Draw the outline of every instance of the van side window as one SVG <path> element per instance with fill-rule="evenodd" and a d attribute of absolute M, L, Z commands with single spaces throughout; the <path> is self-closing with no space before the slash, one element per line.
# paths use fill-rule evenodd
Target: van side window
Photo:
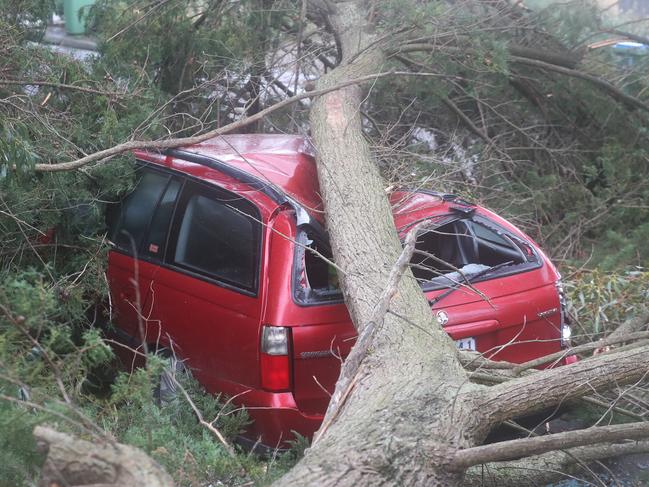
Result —
<path fill-rule="evenodd" d="M 123 201 L 117 223 L 111 234 L 111 240 L 120 248 L 130 253 L 137 253 L 154 211 L 162 194 L 168 182 L 170 176 L 144 169 L 135 188 Z"/>
<path fill-rule="evenodd" d="M 235 196 L 221 197 L 205 188 L 200 188 L 196 185 L 191 185 L 191 190 L 185 198 L 177 232 L 177 238 L 175 249 L 171 249 L 173 264 L 189 270 L 251 291 L 255 290 L 259 255 L 260 233 L 259 214 L 255 207 L 247 201 Z"/>
<path fill-rule="evenodd" d="M 142 253 L 153 258 L 163 259 L 169 226 L 181 184 L 181 182 L 174 177 L 169 183 L 164 195 L 163 195 L 152 219 L 147 239 Z"/>
<path fill-rule="evenodd" d="M 335 267 L 329 263 L 333 258 L 328 242 L 324 240 L 309 229 L 299 231 L 297 238 L 297 244 L 295 248 L 295 253 L 293 283 L 294 296 L 299 303 L 304 304 L 327 303 L 340 302 L 342 298 L 342 293 L 339 285 L 337 272 Z"/>

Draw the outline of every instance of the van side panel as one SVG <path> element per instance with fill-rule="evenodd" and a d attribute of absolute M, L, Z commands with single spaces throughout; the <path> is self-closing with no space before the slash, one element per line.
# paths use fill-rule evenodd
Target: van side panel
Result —
<path fill-rule="evenodd" d="M 160 333 L 165 344 L 172 340 L 176 352 L 191 369 L 196 378 L 208 388 L 215 389 L 216 383 L 222 381 L 234 382 L 253 387 L 258 386 L 258 375 L 254 372 L 258 369 L 257 342 L 261 308 L 259 298 L 245 295 L 210 282 L 172 269 L 160 268 L 151 288 L 151 312 L 147 320 L 149 343 L 156 342 Z"/>

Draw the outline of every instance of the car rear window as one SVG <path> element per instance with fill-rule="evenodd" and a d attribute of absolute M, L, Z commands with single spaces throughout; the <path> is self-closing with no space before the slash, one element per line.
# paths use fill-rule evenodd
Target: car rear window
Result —
<path fill-rule="evenodd" d="M 467 277 L 485 275 L 492 269 L 497 269 L 500 273 L 489 273 L 489 279 L 504 272 L 519 271 L 538 266 L 539 259 L 530 244 L 502 229 L 487 219 L 476 217 L 469 219 L 458 219 L 425 229 L 418 234 L 414 253 L 410 263 L 413 274 L 425 290 L 437 287 L 452 285 Z"/>
<path fill-rule="evenodd" d="M 435 222 L 418 234 L 414 253 L 410 262 L 411 271 L 425 291 L 457 285 L 466 278 L 481 280 L 532 269 L 540 266 L 540 260 L 530 244 L 500 227 L 486 218 L 476 216 L 469 218 L 459 218 Z M 329 246 L 321 237 L 309 230 L 298 232 L 296 251 L 294 281 L 294 295 L 300 304 L 335 302 L 342 300 L 335 269 L 329 262 L 332 258 Z"/>
<path fill-rule="evenodd" d="M 298 303 L 303 304 L 330 302 L 340 302 L 342 298 L 336 269 L 332 264 L 332 254 L 328 242 L 315 232 L 308 229 L 299 232 L 296 242 L 293 285 L 295 298 Z"/>

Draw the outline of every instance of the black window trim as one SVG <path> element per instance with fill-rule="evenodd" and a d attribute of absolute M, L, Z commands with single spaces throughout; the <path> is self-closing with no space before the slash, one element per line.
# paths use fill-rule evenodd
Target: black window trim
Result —
<path fill-rule="evenodd" d="M 258 297 L 260 280 L 262 250 L 266 233 L 263 229 L 264 225 L 261 219 L 261 214 L 257 205 L 252 201 L 239 194 L 227 190 L 213 183 L 207 182 L 197 177 L 172 168 L 164 167 L 148 161 L 138 159 L 135 163 L 138 169 L 143 169 L 156 171 L 170 176 L 167 183 L 157 202 L 149 220 L 141 246 L 145 245 L 149 235 L 151 221 L 170 182 L 174 176 L 178 177 L 182 183 L 178 192 L 166 234 L 164 255 L 160 258 L 143 254 L 138 248 L 135 256 L 131 251 L 110 242 L 112 251 L 167 269 L 176 271 L 189 276 L 250 297 Z M 255 222 L 258 229 L 258 242 L 255 262 L 254 283 L 251 288 L 247 288 L 205 275 L 174 264 L 169 260 L 173 226 L 177 218 L 178 203 L 184 193 L 187 182 L 193 182 L 206 187 L 209 190 L 222 191 L 236 198 L 247 201 L 256 210 Z"/>

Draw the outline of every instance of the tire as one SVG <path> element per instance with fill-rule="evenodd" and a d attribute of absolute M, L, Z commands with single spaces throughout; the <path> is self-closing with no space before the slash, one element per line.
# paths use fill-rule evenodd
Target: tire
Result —
<path fill-rule="evenodd" d="M 165 362 L 165 366 L 163 370 L 160 374 L 154 392 L 154 396 L 159 406 L 164 407 L 172 404 L 176 404 L 181 400 L 180 396 L 181 392 L 178 387 L 177 383 L 182 376 L 186 376 L 191 372 L 184 366 L 183 361 L 176 356 L 171 354 L 167 349 L 159 350 L 158 354 L 164 357 Z"/>

